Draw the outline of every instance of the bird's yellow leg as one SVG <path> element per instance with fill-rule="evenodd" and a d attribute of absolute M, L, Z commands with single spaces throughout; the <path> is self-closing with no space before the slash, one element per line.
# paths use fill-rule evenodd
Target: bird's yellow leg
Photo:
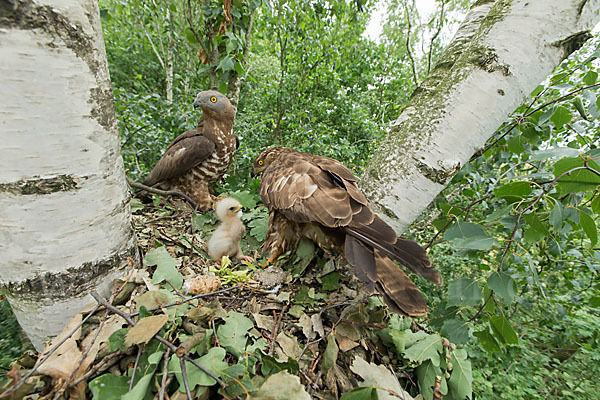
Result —
<path fill-rule="evenodd" d="M 265 257 L 267 262 L 263 263 L 258 262 L 257 265 L 263 269 L 269 266 L 269 265 L 273 265 L 275 260 L 273 260 L 269 257 Z"/>

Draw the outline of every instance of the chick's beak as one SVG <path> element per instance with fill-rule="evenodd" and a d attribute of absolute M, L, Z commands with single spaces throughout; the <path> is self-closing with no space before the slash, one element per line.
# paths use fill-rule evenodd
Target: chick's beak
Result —
<path fill-rule="evenodd" d="M 240 206 L 239 206 L 234 210 L 234 214 L 235 213 L 239 212 L 242 208 L 241 204 Z"/>

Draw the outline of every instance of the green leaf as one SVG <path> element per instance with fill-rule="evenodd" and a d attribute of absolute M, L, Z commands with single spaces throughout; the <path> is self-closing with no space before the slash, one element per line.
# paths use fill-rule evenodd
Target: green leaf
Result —
<path fill-rule="evenodd" d="M 441 334 L 446 337 L 452 342 L 456 344 L 463 344 L 467 342 L 469 338 L 468 328 L 468 324 L 464 321 L 453 319 L 449 319 L 444 322 L 440 331 Z"/>
<path fill-rule="evenodd" d="M 232 311 L 224 318 L 225 324 L 217 328 L 217 338 L 222 345 L 231 353 L 235 356 L 239 358 L 241 354 L 245 351 L 247 343 L 247 334 L 250 329 L 254 327 L 253 322 L 242 314 L 237 312 Z"/>
<path fill-rule="evenodd" d="M 573 170 L 584 166 L 584 160 L 580 157 L 574 158 L 565 158 L 558 161 L 554 164 L 554 176 L 558 178 L 560 175 L 566 174 L 559 179 L 557 187 L 562 195 L 577 192 L 593 191 L 597 189 L 600 184 L 600 167 L 595 161 L 591 160 L 588 161 L 588 167 L 596 171 L 597 173 L 585 169 Z M 572 170 L 574 172 L 567 173 Z"/>
<path fill-rule="evenodd" d="M 147 359 L 148 363 L 145 369 L 139 370 L 137 373 L 142 375 L 137 382 L 133 387 L 131 391 L 121 397 L 122 400 L 141 400 L 145 398 L 151 383 L 158 364 L 162 357 L 163 352 L 162 351 L 151 354 Z"/>
<path fill-rule="evenodd" d="M 253 220 L 247 225 L 251 228 L 249 233 L 254 237 L 260 242 L 264 242 L 268 228 L 268 215 L 266 214 L 259 218 Z"/>
<path fill-rule="evenodd" d="M 323 355 L 322 364 L 322 369 L 325 374 L 336 364 L 338 355 L 339 349 L 335 340 L 335 335 L 329 335 L 327 342 L 327 346 Z"/>
<path fill-rule="evenodd" d="M 377 389 L 370 387 L 359 387 L 349 392 L 343 393 L 340 398 L 340 400 L 378 400 Z"/>
<path fill-rule="evenodd" d="M 430 334 L 425 337 L 406 349 L 403 354 L 412 361 L 420 363 L 426 360 L 431 360 L 435 366 L 440 366 L 440 354 L 442 350 L 442 340 L 440 336 L 436 334 Z"/>
<path fill-rule="evenodd" d="M 493 331 L 498 339 L 507 344 L 518 344 L 518 337 L 516 333 L 504 315 L 495 315 L 490 317 L 490 323 Z"/>
<path fill-rule="evenodd" d="M 117 330 L 110 335 L 108 342 L 108 346 L 111 351 L 114 352 L 118 350 L 127 350 L 124 344 L 125 336 L 127 333 L 127 328 L 122 328 Z"/>
<path fill-rule="evenodd" d="M 444 234 L 444 239 L 452 242 L 457 247 L 466 249 L 481 250 L 486 250 L 492 247 L 495 243 L 494 239 L 488 236 L 481 225 L 475 223 L 471 223 L 456 221 Z"/>
<path fill-rule="evenodd" d="M 543 235 L 548 236 L 550 233 L 548 229 L 541 221 L 535 212 L 531 212 L 533 213 L 525 214 L 523 216 L 526 222 L 536 231 L 542 234 Z"/>
<path fill-rule="evenodd" d="M 495 272 L 488 277 L 487 282 L 488 287 L 504 300 L 506 304 L 510 304 L 513 300 L 516 294 L 516 285 L 512 277 L 507 274 L 503 272 Z"/>
<path fill-rule="evenodd" d="M 187 26 L 184 31 L 187 41 L 191 44 L 197 44 L 199 43 L 195 36 L 193 32 L 190 28 L 191 27 Z"/>
<path fill-rule="evenodd" d="M 501 350 L 495 338 L 491 335 L 487 329 L 484 330 L 476 332 L 475 331 L 473 335 L 478 338 L 484 349 L 489 353 L 498 352 Z"/>
<path fill-rule="evenodd" d="M 595 214 L 600 214 L 600 196 L 595 196 L 590 205 L 591 208 Z"/>
<path fill-rule="evenodd" d="M 576 97 L 573 101 L 573 104 L 576 109 L 580 115 L 583 119 L 588 120 L 588 118 L 584 107 L 582 101 L 580 97 Z"/>
<path fill-rule="evenodd" d="M 509 151 L 516 154 L 519 154 L 525 151 L 525 146 L 522 144 L 526 142 L 524 138 L 520 135 L 516 135 L 512 137 L 512 138 L 508 140 L 507 145 Z"/>
<path fill-rule="evenodd" d="M 144 204 L 139 200 L 135 198 L 133 198 L 130 200 L 130 204 L 131 212 L 133 213 L 136 211 L 144 208 Z"/>
<path fill-rule="evenodd" d="M 183 281 L 183 277 L 176 268 L 175 262 L 168 252 L 163 246 L 158 248 L 154 249 L 147 253 L 144 259 L 145 263 L 150 266 L 155 265 L 157 266 L 152 279 L 152 283 L 158 284 L 166 280 L 170 282 L 176 289 L 181 289 Z"/>
<path fill-rule="evenodd" d="M 449 389 L 448 395 L 444 399 L 451 400 L 464 400 L 465 397 L 472 398 L 472 373 L 471 362 L 467 358 L 467 353 L 465 349 L 457 349 L 451 352 L 451 361 L 453 364 L 453 369 L 448 383 Z"/>
<path fill-rule="evenodd" d="M 206 225 L 213 225 L 216 221 L 214 213 L 209 213 L 199 214 L 193 213 L 191 221 L 192 227 L 194 232 L 198 232 L 203 230 Z"/>
<path fill-rule="evenodd" d="M 435 380 L 436 376 L 443 376 L 440 366 L 435 366 L 429 359 L 418 366 L 415 371 L 418 381 L 419 391 L 425 399 L 433 399 L 433 387 L 435 384 Z M 440 388 L 440 392 L 443 394 L 447 394 L 448 389 L 446 379 L 442 377 L 442 380 Z"/>
<path fill-rule="evenodd" d="M 573 116 L 571 111 L 567 108 L 563 106 L 558 106 L 550 118 L 556 128 L 561 128 L 572 120 Z"/>
<path fill-rule="evenodd" d="M 224 72 L 230 71 L 234 69 L 234 62 L 232 58 L 228 55 L 219 63 L 217 69 L 221 69 Z"/>
<path fill-rule="evenodd" d="M 448 306 L 461 306 L 466 307 L 479 305 L 482 300 L 482 293 L 480 288 L 474 280 L 467 278 L 459 278 L 449 283 L 448 288 Z"/>
<path fill-rule="evenodd" d="M 584 76 L 582 80 L 587 85 L 592 85 L 596 83 L 598 77 L 598 73 L 594 71 L 588 71 Z"/>
<path fill-rule="evenodd" d="M 564 218 L 564 209 L 561 203 L 557 200 L 555 200 L 555 206 L 551 212 L 550 215 L 550 221 L 555 231 L 559 231 L 561 230 Z"/>
<path fill-rule="evenodd" d="M 242 206 L 247 209 L 252 209 L 258 204 L 258 200 L 257 195 L 248 191 L 237 191 L 230 194 L 230 196 L 234 198 L 239 201 Z"/>
<path fill-rule="evenodd" d="M 340 273 L 336 271 L 335 271 L 326 275 L 321 278 L 322 290 L 327 291 L 331 291 L 338 290 L 341 286 L 339 282 L 341 277 Z"/>
<path fill-rule="evenodd" d="M 299 244 L 296 251 L 296 254 L 298 258 L 303 258 L 312 257 L 314 254 L 315 250 L 315 246 L 313 242 L 309 240 L 300 240 Z"/>
<path fill-rule="evenodd" d="M 272 375 L 283 370 L 287 370 L 293 372 L 297 372 L 299 369 L 299 365 L 297 361 L 289 357 L 288 358 L 287 362 L 279 362 L 274 358 L 264 354 L 261 358 L 261 371 L 263 376 Z"/>
<path fill-rule="evenodd" d="M 125 376 L 118 376 L 111 374 L 104 374 L 89 382 L 89 386 L 94 400 L 117 400 L 121 399 L 121 396 L 129 392 L 129 378 Z"/>
<path fill-rule="evenodd" d="M 538 150 L 533 152 L 529 160 L 532 161 L 541 161 L 546 160 L 549 158 L 556 157 L 560 158 L 569 157 L 575 157 L 579 154 L 579 150 L 567 147 L 557 147 L 549 149 L 543 150 Z"/>
<path fill-rule="evenodd" d="M 204 355 L 195 361 L 218 377 L 222 377 L 222 372 L 230 366 L 223 361 L 226 355 L 225 349 L 218 347 L 213 347 Z M 211 386 L 216 384 L 215 380 L 190 362 L 185 361 L 186 373 L 191 391 L 198 385 L 203 386 Z M 181 387 L 184 387 L 184 384 L 181 371 L 180 358 L 175 354 L 171 356 L 168 365 L 168 373 L 174 373 Z"/>
<path fill-rule="evenodd" d="M 598 234 L 597 227 L 595 221 L 589 214 L 584 211 L 580 212 L 580 219 L 579 223 L 581 227 L 589 238 L 591 243 L 591 247 L 594 247 L 598 241 Z"/>
<path fill-rule="evenodd" d="M 527 182 L 512 182 L 495 189 L 494 192 L 498 197 L 504 198 L 510 203 L 518 201 L 530 195 L 532 190 L 530 184 Z"/>

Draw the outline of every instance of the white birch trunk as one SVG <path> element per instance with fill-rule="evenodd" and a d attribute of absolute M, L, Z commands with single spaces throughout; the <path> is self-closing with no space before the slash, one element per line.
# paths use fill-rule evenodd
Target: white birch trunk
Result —
<path fill-rule="evenodd" d="M 398 232 L 404 231 L 445 186 L 450 179 L 490 137 L 506 118 L 560 62 L 589 38 L 589 31 L 600 21 L 600 0 L 499 0 L 497 1 L 478 1 L 469 12 L 450 45 L 428 77 L 413 95 L 408 106 L 402 113 L 378 148 L 360 181 L 361 187 L 379 212 Z"/>
<path fill-rule="evenodd" d="M 2 2 L 0 9 L 0 144 L 2 148 L 0 163 L 0 283 L 22 327 L 38 351 L 46 337 L 56 335 L 71 317 L 94 301 L 87 293 L 93 289 L 107 296 L 113 279 L 121 273 L 129 257 L 137 260 L 135 237 L 131 226 L 128 193 L 123 170 L 113 99 L 96 1 L 37 0 Z"/>

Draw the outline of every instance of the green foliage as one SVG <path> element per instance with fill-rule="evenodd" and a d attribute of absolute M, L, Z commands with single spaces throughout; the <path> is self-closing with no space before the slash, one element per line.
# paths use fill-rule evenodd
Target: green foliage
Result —
<path fill-rule="evenodd" d="M 0 367 L 9 368 L 10 363 L 11 363 L 18 358 L 22 351 L 21 347 L 19 327 L 15 317 L 11 310 L 7 300 L 4 299 L 0 301 Z M 0 374 L 0 383 L 4 381 L 4 376 Z"/>
<path fill-rule="evenodd" d="M 396 356 L 397 369 L 415 374 L 419 392 L 431 400 L 435 376 L 443 376 L 440 389 L 445 398 L 466 398 L 473 388 L 475 398 L 529 399 L 537 397 L 555 399 L 593 398 L 593 377 L 598 373 L 600 262 L 597 221 L 600 210 L 599 98 L 595 87 L 577 91 L 598 82 L 597 41 L 563 63 L 507 121 L 483 150 L 462 169 L 434 203 L 432 213 L 439 213 L 430 226 L 418 232 L 419 243 L 438 235 L 429 252 L 444 275 L 446 291 L 419 281 L 431 306 L 431 319 L 421 324 L 440 333 L 412 332 L 409 320 L 395 320 L 379 335 Z M 265 239 L 269 216 L 257 193 L 259 181 L 248 178 L 253 158 L 266 146 L 280 144 L 340 159 L 359 174 L 389 123 L 398 116 L 413 89 L 433 65 L 443 46 L 444 28 L 459 18 L 468 1 L 448 1 L 426 20 L 421 20 L 413 1 L 395 0 L 389 2 L 381 43 L 373 43 L 362 35 L 373 4 L 368 2 L 296 1 L 234 2 L 227 11 L 220 2 L 191 3 L 175 2 L 171 14 L 159 3 L 102 1 L 104 30 L 126 168 L 134 179 L 142 179 L 174 136 L 194 126 L 199 116 L 190 107 L 196 92 L 212 85 L 223 90 L 234 75 L 244 76 L 234 129 L 241 139 L 235 163 L 225 180 L 216 186 L 216 192 L 234 195 L 244 206 L 245 248 L 257 249 Z M 283 363 L 252 348 L 260 344 L 238 314 L 216 319 L 217 332 L 227 344 L 225 360 L 248 360 L 219 369 L 220 376 L 231 376 L 250 387 L 250 377 L 257 377 L 249 359 L 259 360 L 263 378 L 284 370 L 299 369 L 293 358 Z M 317 278 L 322 286 L 302 286 L 292 295 L 296 310 L 322 306 L 344 286 L 344 276 L 331 272 Z M 168 32 L 174 42 L 173 102 L 166 97 L 167 75 L 151 45 L 166 47 Z M 301 277 L 318 258 L 315 249 L 304 244 L 288 259 L 293 277 Z M 146 264 L 158 266 L 152 280 L 180 282 L 174 260 L 155 253 Z M 210 213 L 192 217 L 192 228 L 204 237 L 214 229 L 216 218 Z M 377 398 L 377 390 L 365 388 L 342 394 L 342 398 Z M 242 62 L 250 13 L 255 12 L 247 63 Z M 250 272 L 227 267 L 217 272 L 229 280 Z M 333 358 L 335 340 L 330 339 L 326 364 Z M 461 347 L 455 350 L 443 344 L 446 339 Z"/>
<path fill-rule="evenodd" d="M 472 371 L 473 392 L 482 398 L 521 399 L 538 398 L 571 399 L 590 397 L 593 384 L 589 379 L 599 368 L 589 363 L 597 358 L 600 315 L 595 307 L 600 267 L 600 255 L 597 250 L 600 183 L 598 101 L 595 88 L 583 88 L 596 83 L 597 75 L 598 39 L 594 40 L 590 45 L 562 64 L 545 85 L 535 90 L 533 96 L 510 117 L 482 151 L 464 167 L 435 202 L 439 216 L 432 225 L 455 250 L 440 245 L 432 247 L 431 256 L 439 266 L 451 259 L 459 265 L 444 269 L 448 284 L 447 297 L 442 299 L 432 313 L 431 323 L 446 337 L 467 351 L 468 358 L 453 355 L 451 362 L 455 371 L 460 360 L 466 371 Z M 449 387 L 461 380 L 459 374 L 449 380 Z M 432 366 L 422 366 L 424 373 L 431 375 Z M 582 379 L 576 378 L 579 368 L 586 371 Z"/>

